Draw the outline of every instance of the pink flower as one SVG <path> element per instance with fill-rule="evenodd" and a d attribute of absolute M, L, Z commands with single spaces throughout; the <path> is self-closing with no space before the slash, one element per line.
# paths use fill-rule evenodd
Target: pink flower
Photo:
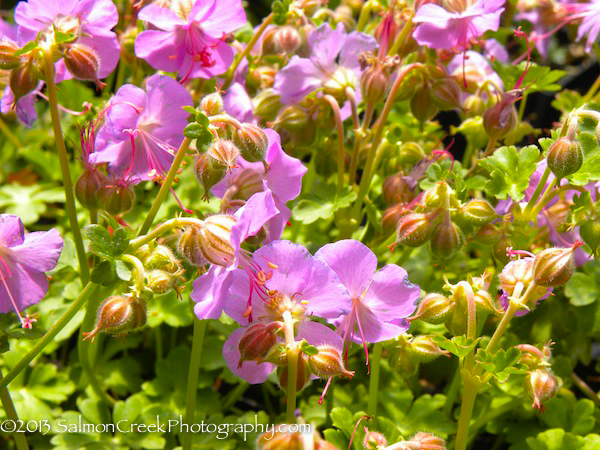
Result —
<path fill-rule="evenodd" d="M 24 328 L 30 328 L 33 320 L 28 317 L 23 318 L 19 312 L 30 306 L 37 303 L 47 294 L 48 283 L 44 273 L 54 268 L 62 251 L 63 241 L 59 233 L 54 229 L 44 232 L 25 233 L 23 224 L 18 216 L 7 214 L 0 214 L 0 313 L 6 313 L 14 311 L 19 317 Z"/>
<path fill-rule="evenodd" d="M 135 54 L 145 60 L 154 68 L 171 72 L 177 72 L 181 78 L 210 78 L 224 73 L 232 63 L 234 53 L 232 49 L 224 40 L 224 36 L 242 27 L 246 22 L 246 16 L 240 0 L 197 0 L 193 2 L 173 2 L 173 10 L 153 4 L 148 5 L 140 11 L 138 18 L 155 27 L 139 34 L 135 42 Z"/>
<path fill-rule="evenodd" d="M 478 0 L 461 12 L 452 12 L 432 3 L 428 3 L 420 7 L 414 17 L 412 21 L 419 24 L 413 33 L 413 37 L 421 45 L 425 45 L 431 48 L 451 50 L 458 52 L 468 49 L 475 42 L 487 31 L 495 31 L 499 28 L 500 17 L 504 9 L 503 5 L 506 0 Z"/>

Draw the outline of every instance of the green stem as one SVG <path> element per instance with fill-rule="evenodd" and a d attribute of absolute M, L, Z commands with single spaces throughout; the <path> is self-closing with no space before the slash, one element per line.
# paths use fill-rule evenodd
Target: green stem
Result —
<path fill-rule="evenodd" d="M 65 193 L 66 207 L 68 217 L 71 230 L 73 234 L 79 265 L 82 282 L 84 285 L 89 279 L 89 269 L 80 229 L 77 218 L 73 187 L 69 167 L 67 152 L 62 132 L 58 110 L 58 105 L 56 87 L 54 81 L 54 62 L 52 56 L 51 51 L 47 50 L 43 52 L 45 64 L 47 92 L 57 152 L 59 157 Z"/>
<path fill-rule="evenodd" d="M 287 396 L 286 397 L 287 402 L 286 409 L 286 423 L 291 424 L 295 423 L 295 415 L 297 391 L 297 380 L 299 349 L 297 346 L 294 336 L 294 322 L 290 311 L 286 311 L 283 313 L 284 325 L 284 330 L 287 349 L 287 364 L 288 375 L 286 392 Z"/>
<path fill-rule="evenodd" d="M 369 379 L 369 395 L 367 411 L 368 415 L 372 417 L 376 416 L 377 411 L 380 376 L 381 359 L 383 347 L 382 343 L 379 342 L 374 344 L 373 351 L 371 358 L 371 371 Z"/>
<path fill-rule="evenodd" d="M 19 426 L 19 418 L 8 390 L 5 386 L 0 389 L 0 399 L 6 415 L 7 419 L 12 422 L 13 426 L 15 426 L 15 431 Z M 25 435 L 21 432 L 13 431 L 13 437 L 17 450 L 28 450 L 29 448 Z M 0 382 L 2 379 L 2 373 L 0 370 Z"/>
<path fill-rule="evenodd" d="M 68 309 L 48 331 L 43 337 L 39 339 L 32 349 L 14 366 L 0 382 L 0 389 L 5 388 L 55 337 L 67 324 L 86 302 L 98 286 L 98 285 L 92 282 L 88 282 L 84 289 Z"/>
<path fill-rule="evenodd" d="M 575 373 L 571 373 L 571 378 L 574 384 L 590 399 L 595 403 L 596 407 L 600 407 L 600 398 L 596 392 L 582 379 Z"/>
<path fill-rule="evenodd" d="M 121 259 L 125 262 L 131 264 L 134 268 L 134 284 L 136 293 L 138 296 L 141 295 L 144 290 L 145 286 L 145 270 L 144 266 L 140 260 L 136 257 L 132 255 L 128 254 L 122 254 Z"/>
<path fill-rule="evenodd" d="M 338 165 L 337 188 L 337 193 L 341 194 L 344 184 L 345 164 L 344 133 L 343 122 L 342 122 L 340 109 L 336 99 L 327 93 L 323 99 L 330 105 L 334 115 L 336 125 L 338 149 L 337 161 Z"/>
<path fill-rule="evenodd" d="M 201 360 L 202 350 L 208 320 L 201 320 L 194 318 L 193 339 L 191 353 L 191 357 L 188 375 L 185 416 L 184 421 L 191 427 L 194 421 L 195 410 L 197 394 L 199 372 Z M 182 446 L 182 450 L 190 450 L 192 442 L 192 433 L 188 432 L 183 435 Z"/>
<path fill-rule="evenodd" d="M 537 201 L 544 187 L 551 172 L 550 168 L 546 166 L 546 168 L 540 179 L 536 188 L 533 194 L 529 200 L 524 212 L 526 217 L 528 217 L 530 212 L 533 208 Z"/>
<path fill-rule="evenodd" d="M 249 388 L 250 384 L 246 382 L 241 382 L 224 398 L 221 410 L 222 412 L 226 412 L 230 408 L 238 401 L 247 390 Z"/>
<path fill-rule="evenodd" d="M 0 118 L 0 130 L 12 143 L 15 147 L 17 149 L 21 149 L 22 145 L 20 141 L 17 137 L 11 130 L 9 126 L 3 121 L 1 117 Z"/>
<path fill-rule="evenodd" d="M 140 247 L 150 242 L 166 232 L 174 228 L 186 226 L 193 226 L 202 227 L 204 223 L 203 221 L 195 218 L 187 218 L 181 217 L 167 220 L 147 234 L 131 240 L 127 252 L 132 253 Z"/>
<path fill-rule="evenodd" d="M 594 96 L 600 87 L 600 75 L 595 81 L 583 98 L 582 103 L 584 104 L 594 97 Z"/>
<path fill-rule="evenodd" d="M 477 419 L 470 427 L 470 439 L 474 438 L 475 433 L 481 428 L 494 419 L 508 412 L 513 409 L 513 408 L 522 404 L 523 400 L 522 398 L 516 398 L 510 401 L 509 401 Z"/>
<path fill-rule="evenodd" d="M 413 22 L 412 20 L 414 15 L 415 14 L 411 13 L 399 35 L 395 40 L 393 44 L 388 51 L 388 55 L 393 55 L 397 53 L 401 45 L 407 42 L 407 38 L 409 34 L 413 27 Z"/>
<path fill-rule="evenodd" d="M 268 25 L 272 23 L 275 17 L 273 13 L 270 13 L 263 21 L 263 22 L 259 28 L 253 35 L 251 39 L 248 43 L 244 49 L 235 59 L 232 65 L 228 70 L 226 79 L 221 88 L 223 90 L 227 89 L 233 80 L 235 73 L 237 68 L 241 62 L 252 50 L 254 46 L 260 37 L 266 29 Z"/>
<path fill-rule="evenodd" d="M 477 383 L 473 381 L 470 374 L 466 376 L 463 374 L 464 383 L 463 394 L 459 419 L 457 429 L 457 433 L 455 443 L 454 450 L 466 450 L 469 427 L 478 391 L 478 387 Z"/>
<path fill-rule="evenodd" d="M 190 138 L 185 137 L 176 154 L 174 160 L 154 202 L 146 218 L 139 231 L 139 236 L 146 234 L 150 228 L 155 217 L 159 209 L 169 192 L 171 185 L 184 158 L 191 142 Z"/>
<path fill-rule="evenodd" d="M 357 24 L 357 28 L 356 26 L 357 31 L 363 31 L 367 24 L 369 20 L 371 11 L 372 9 L 372 2 L 369 0 L 363 6 L 361 10 Z"/>
<path fill-rule="evenodd" d="M 519 109 L 518 114 L 518 123 L 520 123 L 523 119 L 527 97 L 528 94 L 527 91 L 524 91 L 520 101 Z"/>

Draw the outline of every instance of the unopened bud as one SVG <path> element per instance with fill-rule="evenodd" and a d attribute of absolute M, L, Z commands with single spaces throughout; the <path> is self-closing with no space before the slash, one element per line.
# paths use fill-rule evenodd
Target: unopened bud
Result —
<path fill-rule="evenodd" d="M 297 392 L 300 392 L 310 380 L 311 372 L 304 356 L 298 356 L 297 370 L 296 387 Z M 279 383 L 282 389 L 286 390 L 288 381 L 288 365 L 278 367 L 277 372 Z"/>
<path fill-rule="evenodd" d="M 135 193 L 132 185 L 111 184 L 109 185 L 105 185 L 99 192 L 99 204 L 101 209 L 112 215 L 122 214 L 128 211 L 132 208 L 135 201 Z"/>
<path fill-rule="evenodd" d="M 218 161 L 208 154 L 207 153 L 197 156 L 194 167 L 194 175 L 204 190 L 203 200 L 208 200 L 210 197 L 210 189 L 224 178 L 226 173 L 227 167 L 219 161 Z"/>
<path fill-rule="evenodd" d="M 148 288 L 156 294 L 164 294 L 172 290 L 176 285 L 179 277 L 173 274 L 163 270 L 152 270 L 146 273 L 148 284 Z"/>
<path fill-rule="evenodd" d="M 431 234 L 432 228 L 432 219 L 430 215 L 418 213 L 409 213 L 401 218 L 398 223 L 397 232 L 397 244 L 404 245 L 411 247 L 418 247 L 427 242 Z"/>
<path fill-rule="evenodd" d="M 18 67 L 19 63 L 19 58 L 15 54 L 20 48 L 14 43 L 10 41 L 6 40 L 0 40 L 0 69 L 5 70 L 10 70 Z"/>
<path fill-rule="evenodd" d="M 467 333 L 468 319 L 468 313 L 465 305 L 459 303 L 455 303 L 455 307 L 452 312 L 448 320 L 444 323 L 447 329 L 455 336 L 465 335 Z"/>
<path fill-rule="evenodd" d="M 273 86 L 277 72 L 273 67 L 267 66 L 259 66 L 249 71 L 247 79 L 247 83 L 260 89 L 269 88 Z"/>
<path fill-rule="evenodd" d="M 435 226 L 432 232 L 430 242 L 431 252 L 436 258 L 447 259 L 456 254 L 462 247 L 465 241 L 464 236 L 459 227 L 450 220 L 445 220 Z"/>
<path fill-rule="evenodd" d="M 303 108 L 299 106 L 291 105 L 282 110 L 277 117 L 274 123 L 275 125 L 279 125 L 282 128 L 289 131 L 299 131 L 303 129 L 308 123 L 309 119 L 307 111 Z"/>
<path fill-rule="evenodd" d="M 289 55 L 293 54 L 300 46 L 302 42 L 302 39 L 297 29 L 291 26 L 282 26 L 277 29 L 274 34 L 273 39 L 274 44 L 277 51 L 281 53 L 285 53 Z"/>
<path fill-rule="evenodd" d="M 579 231 L 581 236 L 583 240 L 591 249 L 592 256 L 598 256 L 600 249 L 600 221 L 596 219 L 589 219 L 588 221 L 581 225 Z"/>
<path fill-rule="evenodd" d="M 407 214 L 406 205 L 402 203 L 400 203 L 390 207 L 384 211 L 382 219 L 382 223 L 383 229 L 386 235 L 392 234 L 397 228 L 399 220 L 405 215 Z"/>
<path fill-rule="evenodd" d="M 384 100 L 389 85 L 390 77 L 388 71 L 380 64 L 376 63 L 374 65 L 367 68 L 362 74 L 360 84 L 363 98 L 366 102 L 374 104 Z"/>
<path fill-rule="evenodd" d="M 489 292 L 482 289 L 475 292 L 474 294 L 476 310 L 479 313 L 485 313 L 500 314 L 501 312 L 497 308 L 494 300 Z"/>
<path fill-rule="evenodd" d="M 276 333 L 281 327 L 281 322 L 275 322 L 268 324 L 260 323 L 256 323 L 250 326 L 246 329 L 239 342 L 238 346 L 240 353 L 240 358 L 238 366 L 241 366 L 244 361 L 255 361 L 266 357 L 276 343 Z"/>
<path fill-rule="evenodd" d="M 10 73 L 9 84 L 14 96 L 15 102 L 35 89 L 37 85 L 38 81 L 32 62 L 31 61 L 14 68 Z"/>
<path fill-rule="evenodd" d="M 181 265 L 179 260 L 175 256 L 170 248 L 164 245 L 157 245 L 155 249 L 148 253 L 142 260 L 146 269 L 153 270 L 157 269 L 166 271 L 173 274 L 181 270 Z"/>
<path fill-rule="evenodd" d="M 478 95 L 470 95 L 465 99 L 463 103 L 463 107 L 465 111 L 470 117 L 482 115 L 485 109 L 485 101 Z"/>
<path fill-rule="evenodd" d="M 225 267 L 232 264 L 235 256 L 235 252 L 230 242 L 231 227 L 236 224 L 236 218 L 228 215 L 216 215 L 208 217 L 204 222 L 202 226 L 188 226 L 181 236 L 178 243 L 178 250 L 190 263 L 198 266 L 202 266 L 208 262 Z"/>
<path fill-rule="evenodd" d="M 413 115 L 419 122 L 423 123 L 432 118 L 439 110 L 437 106 L 431 101 L 427 88 L 423 86 L 416 91 L 412 97 L 410 103 L 410 108 Z"/>
<path fill-rule="evenodd" d="M 257 450 L 303 450 L 304 447 L 302 437 L 300 433 L 282 432 L 277 432 L 275 433 L 265 433 L 259 436 L 257 443 Z"/>
<path fill-rule="evenodd" d="M 569 138 L 565 136 L 558 139 L 550 146 L 547 157 L 548 166 L 555 176 L 559 179 L 577 172 L 583 164 L 583 150 L 581 145 L 578 141 L 569 139 Z"/>
<path fill-rule="evenodd" d="M 480 229 L 475 236 L 474 240 L 481 243 L 486 245 L 490 245 L 497 241 L 499 236 L 500 232 L 496 226 L 492 224 L 487 224 L 480 228 Z"/>
<path fill-rule="evenodd" d="M 233 136 L 233 141 L 239 149 L 242 157 L 249 162 L 261 162 L 265 160 L 265 158 L 269 143 L 266 133 L 258 126 L 248 123 L 243 123 L 235 132 Z"/>
<path fill-rule="evenodd" d="M 247 168 L 236 174 L 232 181 L 232 185 L 236 190 L 235 195 L 232 197 L 247 200 L 253 195 L 264 190 L 263 177 L 260 173 L 253 169 Z"/>
<path fill-rule="evenodd" d="M 354 376 L 354 372 L 347 370 L 344 366 L 341 355 L 339 350 L 334 347 L 333 346 L 318 346 L 318 353 L 307 358 L 308 365 L 312 373 L 322 378 L 328 378 L 334 376 L 341 376 L 351 378 Z"/>
<path fill-rule="evenodd" d="M 200 107 L 204 112 L 208 116 L 212 116 L 220 114 L 224 111 L 224 102 L 222 97 L 219 92 L 214 92 L 203 97 L 200 102 Z"/>
<path fill-rule="evenodd" d="M 107 182 L 106 176 L 98 170 L 93 168 L 89 169 L 86 168 L 82 174 L 77 180 L 74 189 L 75 195 L 77 199 L 83 207 L 89 210 L 97 210 L 100 206 L 100 199 L 98 194 Z"/>
<path fill-rule="evenodd" d="M 483 114 L 483 123 L 485 131 L 490 138 L 495 139 L 500 139 L 510 132 L 516 127 L 518 120 L 517 112 L 514 106 L 514 102 L 516 98 L 513 94 L 502 94 L 501 100 L 486 110 Z"/>
<path fill-rule="evenodd" d="M 540 413 L 544 411 L 544 404 L 556 396 L 559 386 L 558 380 L 549 370 L 543 369 L 539 369 L 533 371 L 528 374 L 525 380 L 525 389 L 533 401 L 532 407 L 538 410 Z"/>
<path fill-rule="evenodd" d="M 146 325 L 147 317 L 147 310 L 145 301 L 136 298 L 124 296 L 111 296 L 104 300 L 98 310 L 95 328 L 90 332 L 83 332 L 84 339 L 94 338 L 99 332 L 104 332 L 110 334 L 114 334 L 125 333 L 139 329 Z"/>
<path fill-rule="evenodd" d="M 533 276 L 536 283 L 541 286 L 554 287 L 565 284 L 571 277 L 575 269 L 575 250 L 583 244 L 579 241 L 569 248 L 551 248 L 542 251 L 536 255 L 533 264 Z"/>
<path fill-rule="evenodd" d="M 469 224 L 477 226 L 481 226 L 486 224 L 497 218 L 497 215 L 492 205 L 487 200 L 481 199 L 472 199 L 461 208 L 460 213 L 463 219 Z"/>
<path fill-rule="evenodd" d="M 280 95 L 271 88 L 263 90 L 256 95 L 253 100 L 254 112 L 255 115 L 261 117 L 266 120 L 273 120 L 281 108 Z"/>
<path fill-rule="evenodd" d="M 446 450 L 445 440 L 441 438 L 430 433 L 423 432 L 419 432 L 412 437 L 410 441 L 420 444 L 419 450 Z"/>
<path fill-rule="evenodd" d="M 388 205 L 393 205 L 405 201 L 407 195 L 410 191 L 410 187 L 402 173 L 397 173 L 385 179 L 382 187 L 382 191 L 384 202 Z"/>
<path fill-rule="evenodd" d="M 226 167 L 230 170 L 234 168 L 237 158 L 240 154 L 240 150 L 233 142 L 223 139 L 215 139 L 210 145 L 206 153 L 209 156 Z"/>
<path fill-rule="evenodd" d="M 415 374 L 418 368 L 418 363 L 416 359 L 409 349 L 408 344 L 397 346 L 389 350 L 388 359 L 391 368 L 397 372 L 401 377 L 409 377 Z"/>
<path fill-rule="evenodd" d="M 517 283 L 522 283 L 525 291 L 530 286 L 533 281 L 533 269 L 534 259 L 529 257 L 511 261 L 505 266 L 499 276 L 499 287 L 505 291 L 508 296 L 512 296 Z M 532 297 L 533 303 L 547 293 L 547 288 L 542 286 L 537 286 L 534 291 Z"/>
<path fill-rule="evenodd" d="M 452 312 L 454 307 L 454 302 L 443 295 L 439 293 L 429 293 L 421 301 L 414 316 L 408 319 L 411 321 L 419 319 L 432 324 L 440 324 L 446 321 Z"/>
<path fill-rule="evenodd" d="M 421 363 L 425 363 L 430 362 L 440 356 L 448 356 L 449 352 L 441 349 L 438 345 L 433 342 L 429 336 L 420 335 L 413 338 L 410 343 L 410 350 L 413 354 L 416 360 Z"/>
<path fill-rule="evenodd" d="M 98 76 L 100 61 L 99 57 L 95 50 L 88 46 L 76 43 L 74 44 L 69 44 L 64 51 L 64 61 L 68 71 L 77 79 L 92 81 L 100 88 L 104 87 L 104 83 L 100 82 Z"/>
<path fill-rule="evenodd" d="M 363 441 L 363 445 L 364 449 L 369 450 L 376 450 L 381 449 L 387 446 L 387 440 L 381 433 L 373 431 L 369 431 L 365 433 Z"/>
<path fill-rule="evenodd" d="M 447 78 L 438 79 L 432 83 L 431 88 L 429 92 L 432 103 L 443 110 L 448 110 L 460 107 L 461 97 L 461 91 L 458 82 L 452 78 L 447 77 Z"/>

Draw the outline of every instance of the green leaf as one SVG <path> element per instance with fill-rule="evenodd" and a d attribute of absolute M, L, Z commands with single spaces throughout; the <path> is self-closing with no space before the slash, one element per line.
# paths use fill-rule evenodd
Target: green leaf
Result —
<path fill-rule="evenodd" d="M 482 349 L 477 353 L 477 361 L 490 373 L 499 381 L 503 383 L 507 381 L 508 377 L 512 374 L 524 374 L 526 371 L 516 366 L 521 355 L 521 353 L 517 348 L 513 347 L 505 351 L 502 349 L 498 350 L 493 353 L 490 353 Z"/>
<path fill-rule="evenodd" d="M 96 284 L 100 284 L 106 286 L 110 285 L 116 281 L 116 270 L 113 262 L 107 261 L 103 261 L 94 267 L 89 279 Z"/>
<path fill-rule="evenodd" d="M 579 450 L 584 449 L 585 442 L 583 438 L 564 431 L 563 429 L 555 428 L 539 433 L 535 438 L 531 437 L 527 438 L 526 441 L 531 450 Z"/>
<path fill-rule="evenodd" d="M 528 186 L 530 177 L 535 170 L 540 151 L 536 145 L 531 145 L 518 150 L 513 146 L 508 147 L 504 146 L 496 150 L 493 155 L 480 161 L 479 164 L 490 173 L 490 178 L 486 184 L 485 187 L 487 193 L 500 199 L 505 199 L 509 196 L 516 201 L 520 201 L 523 199 L 525 190 Z"/>
<path fill-rule="evenodd" d="M 118 259 L 115 263 L 116 274 L 118 278 L 124 281 L 130 281 L 132 277 L 132 273 L 131 271 L 123 261 L 119 260 Z"/>
<path fill-rule="evenodd" d="M 356 198 L 356 192 L 346 185 L 338 196 L 335 186 L 318 182 L 315 186 L 314 193 L 303 196 L 293 209 L 292 214 L 294 219 L 306 224 L 312 223 L 318 220 L 327 220 L 332 218 L 334 214 L 338 209 L 345 208 L 351 205 Z"/>
<path fill-rule="evenodd" d="M 441 335 L 432 336 L 432 340 L 440 347 L 448 351 L 456 356 L 460 359 L 464 358 L 468 354 L 475 348 L 480 338 L 473 340 L 469 339 L 465 336 L 456 336 L 449 340 Z"/>
<path fill-rule="evenodd" d="M 40 218 L 48 209 L 48 203 L 65 203 L 64 191 L 60 188 L 46 184 L 37 184 L 30 186 L 24 186 L 16 184 L 6 184 L 0 188 L 0 208 L 4 208 L 4 212 L 10 214 L 18 215 L 26 226 L 36 223 Z"/>
<path fill-rule="evenodd" d="M 584 306 L 596 302 L 600 296 L 600 261 L 591 260 L 586 263 L 583 268 L 583 272 L 576 272 L 567 283 L 564 290 L 565 294 L 569 299 L 570 303 L 575 306 Z"/>
<path fill-rule="evenodd" d="M 528 94 L 540 91 L 558 91 L 562 89 L 561 85 L 557 83 L 567 72 L 560 70 L 553 70 L 549 67 L 537 65 L 536 63 L 524 61 L 515 66 L 502 63 L 496 60 L 492 64 L 495 70 L 502 80 L 506 89 L 515 88 L 518 81 L 524 72 L 527 70 L 526 75 L 522 81 L 521 87 L 527 87 Z"/>
<path fill-rule="evenodd" d="M 107 229 L 99 225 L 93 224 L 85 227 L 84 231 L 91 242 L 91 249 L 93 253 L 106 259 L 112 259 L 119 256 L 125 252 L 129 244 L 129 239 L 128 232 L 122 227 L 115 229 L 112 236 L 110 234 Z"/>

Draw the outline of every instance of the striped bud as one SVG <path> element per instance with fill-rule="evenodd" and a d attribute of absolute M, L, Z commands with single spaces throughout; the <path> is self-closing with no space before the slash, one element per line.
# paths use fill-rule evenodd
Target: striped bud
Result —
<path fill-rule="evenodd" d="M 83 332 L 84 339 L 94 338 L 98 333 L 102 332 L 110 334 L 119 334 L 126 333 L 140 329 L 146 325 L 147 317 L 147 309 L 145 301 L 133 297 L 123 296 L 112 296 L 105 299 L 98 309 L 96 323 L 94 329 L 90 332 Z"/>

